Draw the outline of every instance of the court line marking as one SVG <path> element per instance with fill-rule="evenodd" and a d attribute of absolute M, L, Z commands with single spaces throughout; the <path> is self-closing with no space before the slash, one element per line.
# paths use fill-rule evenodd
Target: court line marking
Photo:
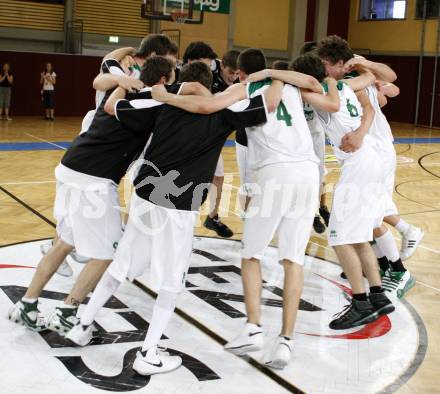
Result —
<path fill-rule="evenodd" d="M 0 182 L 0 185 L 4 186 L 5 185 L 22 185 L 37 184 L 41 184 L 56 183 L 55 179 L 51 181 L 47 180 L 49 181 L 34 181 L 16 182 Z"/>
<path fill-rule="evenodd" d="M 33 135 L 29 133 L 25 132 L 24 134 L 29 136 L 40 141 L 44 142 L 57 147 L 63 150 L 67 150 L 68 149 L 62 146 L 49 141 Z"/>
<path fill-rule="evenodd" d="M 423 286 L 438 292 L 440 292 L 440 289 L 435 287 L 422 282 L 417 280 L 416 283 Z"/>

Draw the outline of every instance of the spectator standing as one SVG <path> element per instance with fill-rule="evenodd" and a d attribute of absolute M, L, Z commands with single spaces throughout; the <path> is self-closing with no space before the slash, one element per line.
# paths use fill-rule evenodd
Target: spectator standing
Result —
<path fill-rule="evenodd" d="M 10 69 L 9 63 L 4 63 L 2 69 L 0 72 L 0 119 L 3 119 L 2 115 L 4 110 L 5 117 L 4 119 L 9 121 L 12 120 L 9 116 L 10 103 L 11 97 L 11 93 L 13 81 L 13 75 Z"/>
<path fill-rule="evenodd" d="M 45 109 L 45 120 L 49 120 L 53 121 L 54 119 L 55 90 L 56 78 L 56 74 L 53 68 L 52 63 L 48 62 L 45 66 L 45 70 L 41 73 L 40 82 L 43 85 L 42 90 L 42 95 L 43 105 Z"/>

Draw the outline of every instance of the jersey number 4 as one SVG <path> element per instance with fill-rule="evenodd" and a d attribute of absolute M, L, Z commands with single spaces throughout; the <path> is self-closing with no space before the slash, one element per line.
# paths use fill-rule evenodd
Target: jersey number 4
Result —
<path fill-rule="evenodd" d="M 277 120 L 283 121 L 285 122 L 287 126 L 292 126 L 292 117 L 287 110 L 287 109 L 283 102 L 280 102 L 279 106 L 277 108 Z"/>

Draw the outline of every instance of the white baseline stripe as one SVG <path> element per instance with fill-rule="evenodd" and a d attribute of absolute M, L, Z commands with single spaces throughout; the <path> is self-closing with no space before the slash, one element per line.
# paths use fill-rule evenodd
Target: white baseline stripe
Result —
<path fill-rule="evenodd" d="M 57 147 L 63 150 L 64 150 L 68 149 L 59 145 L 49 141 L 35 136 L 31 134 L 25 132 L 24 134 L 29 136 L 38 140 L 49 144 Z"/>

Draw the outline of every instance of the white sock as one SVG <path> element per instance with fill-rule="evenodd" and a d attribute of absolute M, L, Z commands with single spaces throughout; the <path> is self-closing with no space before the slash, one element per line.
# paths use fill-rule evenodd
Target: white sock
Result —
<path fill-rule="evenodd" d="M 154 305 L 152 317 L 142 349 L 143 352 L 158 344 L 165 330 L 174 311 L 178 293 L 173 293 L 165 290 L 161 290 Z"/>
<path fill-rule="evenodd" d="M 392 234 L 389 229 L 385 234 L 380 237 L 376 238 L 375 239 L 377 245 L 390 262 L 394 262 L 400 259 L 399 251 L 396 243 Z"/>
<path fill-rule="evenodd" d="M 401 234 L 405 234 L 409 229 L 410 228 L 410 224 L 405 221 L 406 220 L 400 219 L 398 223 L 397 223 L 395 227 Z"/>
<path fill-rule="evenodd" d="M 61 307 L 66 309 L 68 308 L 73 309 L 77 309 L 77 307 L 73 305 L 67 304 L 64 302 L 61 306 Z"/>
<path fill-rule="evenodd" d="M 35 298 L 28 298 L 22 297 L 21 301 L 22 300 L 24 302 L 28 303 L 32 303 L 32 304 L 36 302 L 39 299 Z"/>
<path fill-rule="evenodd" d="M 116 291 L 119 287 L 121 283 L 107 272 L 105 272 L 102 278 L 98 284 L 92 296 L 81 317 L 81 324 L 85 326 L 92 324 L 95 318 L 99 311 L 109 299 Z"/>
<path fill-rule="evenodd" d="M 382 251 L 378 244 L 376 243 L 375 242 L 372 246 L 372 247 L 377 259 L 384 257 L 385 255 Z"/>

